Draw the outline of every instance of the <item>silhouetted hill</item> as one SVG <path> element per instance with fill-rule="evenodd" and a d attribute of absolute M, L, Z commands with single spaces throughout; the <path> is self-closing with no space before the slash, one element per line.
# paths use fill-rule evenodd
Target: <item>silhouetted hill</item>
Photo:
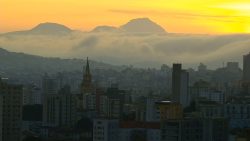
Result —
<path fill-rule="evenodd" d="M 139 19 L 134 19 L 130 20 L 127 24 L 121 26 L 120 28 L 125 31 L 129 32 L 146 33 L 166 33 L 166 31 L 159 25 L 148 18 L 137 18 Z"/>
<path fill-rule="evenodd" d="M 45 22 L 47 23 L 41 23 L 36 26 L 30 30 L 19 31 L 11 32 L 3 34 L 1 35 L 66 35 L 72 32 L 73 31 L 69 28 L 61 24 L 53 23 Z"/>
<path fill-rule="evenodd" d="M 51 23 L 47 22 L 48 23 L 42 23 L 38 25 L 29 31 L 31 32 L 37 34 L 35 33 L 40 34 L 61 34 L 70 33 L 72 30 L 69 28 L 63 25 L 55 23 Z"/>
<path fill-rule="evenodd" d="M 85 64 L 85 60 L 79 59 L 67 59 L 53 58 L 49 58 L 32 55 L 30 55 L 22 53 L 10 52 L 1 48 L 0 49 L 0 73 L 1 71 L 5 72 L 10 71 L 21 73 L 32 73 L 34 72 L 39 73 L 50 72 L 52 73 L 66 71 L 82 71 L 82 69 Z M 118 68 L 118 67 L 103 63 L 94 61 L 90 61 L 92 70 L 97 68 L 100 69 L 105 69 L 114 68 L 112 69 Z"/>

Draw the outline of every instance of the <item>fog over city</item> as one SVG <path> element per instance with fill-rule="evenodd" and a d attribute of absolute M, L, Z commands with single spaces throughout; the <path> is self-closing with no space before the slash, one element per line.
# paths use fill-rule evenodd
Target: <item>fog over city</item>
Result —
<path fill-rule="evenodd" d="M 116 0 L 0 0 L 0 141 L 250 141 L 250 0 Z"/>
<path fill-rule="evenodd" d="M 0 47 L 10 51 L 27 53 L 28 54 L 50 57 L 73 58 L 84 58 L 89 55 L 93 60 L 105 62 L 116 65 L 133 65 L 137 67 L 158 67 L 162 64 L 183 63 L 185 67 L 196 67 L 201 62 L 207 64 L 209 68 L 213 69 L 222 66 L 224 61 L 235 61 L 240 62 L 240 66 L 242 66 L 242 55 L 250 50 L 250 35 L 246 34 L 233 34 L 221 35 L 169 33 L 159 25 L 155 23 L 158 21 L 153 21 L 147 18 L 138 18 L 140 19 L 135 19 L 120 27 L 106 26 L 99 26 L 90 31 L 85 31 L 73 30 L 66 26 L 54 23 L 42 23 L 30 30 L 6 33 L 0 34 Z"/>

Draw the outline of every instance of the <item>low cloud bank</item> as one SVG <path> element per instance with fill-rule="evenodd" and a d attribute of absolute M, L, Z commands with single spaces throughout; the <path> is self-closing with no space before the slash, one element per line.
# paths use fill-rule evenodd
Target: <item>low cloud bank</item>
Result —
<path fill-rule="evenodd" d="M 159 67 L 162 63 L 171 65 L 172 63 L 177 62 L 185 64 L 185 67 L 196 67 L 201 61 L 209 66 L 209 68 L 214 68 L 222 65 L 223 62 L 232 61 L 239 61 L 242 65 L 242 56 L 250 51 L 250 35 L 196 35 L 174 34 L 139 34 L 120 33 L 98 32 L 99 33 L 90 32 L 86 33 L 82 32 L 73 32 L 65 36 L 47 35 L 5 35 L 0 36 L 0 46 L 10 51 L 22 52 L 37 55 L 49 57 L 78 58 L 84 58 L 88 56 L 92 59 L 109 63 L 123 65 L 134 65 L 140 67 Z"/>

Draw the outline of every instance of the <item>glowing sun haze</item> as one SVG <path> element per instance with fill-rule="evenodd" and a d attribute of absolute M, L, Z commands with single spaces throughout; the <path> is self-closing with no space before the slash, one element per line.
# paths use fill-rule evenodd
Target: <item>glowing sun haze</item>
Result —
<path fill-rule="evenodd" d="M 29 29 L 42 22 L 54 22 L 63 24 L 73 29 L 84 30 L 90 30 L 99 25 L 104 25 L 119 26 L 126 23 L 131 19 L 142 17 L 148 17 L 162 26 L 169 32 L 184 33 L 250 33 L 250 4 L 249 0 L 171 0 L 96 0 L 0 0 L 0 32 L 5 32 Z"/>

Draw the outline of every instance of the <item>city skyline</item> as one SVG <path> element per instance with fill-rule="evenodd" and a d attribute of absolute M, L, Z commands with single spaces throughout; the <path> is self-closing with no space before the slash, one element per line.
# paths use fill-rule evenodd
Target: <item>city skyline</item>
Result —
<path fill-rule="evenodd" d="M 125 0 L 121 1 L 109 0 L 0 0 L 0 141 L 250 141 L 250 25 L 250 0 Z"/>
<path fill-rule="evenodd" d="M 155 1 L 143 0 L 145 1 L 130 1 L 132 0 L 125 1 L 103 0 L 99 1 L 95 0 L 91 1 L 75 1 L 65 0 L 61 1 L 57 0 L 39 0 L 35 1 L 29 0 L 11 0 L 0 2 L 0 20 L 3 21 L 0 25 L 0 33 L 22 30 L 29 29 L 40 23 L 47 22 L 54 22 L 63 24 L 77 30 L 89 31 L 100 25 L 106 25 L 119 27 L 124 23 L 132 19 L 144 17 L 147 17 L 155 21 L 167 31 L 173 33 L 214 34 L 250 33 L 250 28 L 248 24 L 250 18 L 248 14 L 250 10 L 250 3 L 246 0 L 240 0 L 236 2 L 232 0 L 222 0 L 218 1 L 212 0 L 206 0 L 202 1 L 194 0 L 188 1 L 184 0 L 170 1 L 159 0 Z"/>

